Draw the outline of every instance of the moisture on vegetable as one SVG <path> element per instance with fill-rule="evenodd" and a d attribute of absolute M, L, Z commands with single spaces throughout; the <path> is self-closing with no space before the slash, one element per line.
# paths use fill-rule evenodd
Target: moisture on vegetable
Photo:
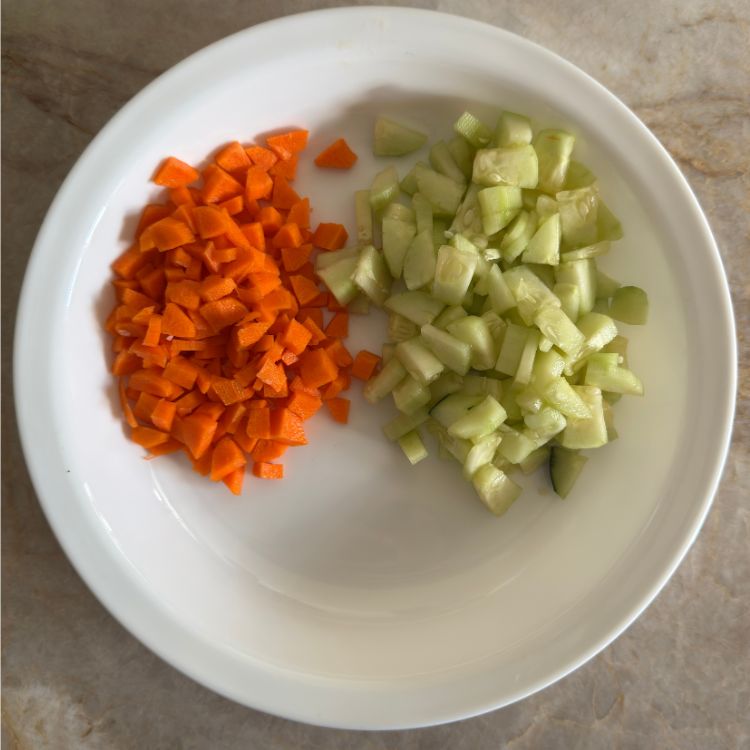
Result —
<path fill-rule="evenodd" d="M 467 111 L 454 122 L 452 137 L 432 143 L 428 155 L 400 178 L 396 166 L 385 164 L 368 189 L 355 193 L 358 246 L 341 251 L 317 271 L 342 305 L 357 294 L 388 313 L 388 341 L 384 344 L 381 370 L 368 369 L 364 395 L 373 404 L 390 395 L 401 414 L 383 427 L 387 439 L 398 443 L 411 464 L 426 458 L 423 427 L 436 437 L 441 456 L 460 462 L 464 477 L 492 513 L 504 514 L 521 493 L 513 472 L 530 473 L 546 463 L 554 490 L 563 498 L 570 493 L 588 458 L 583 452 L 602 447 L 617 437 L 611 408 L 622 395 L 643 395 L 643 384 L 628 365 L 627 341 L 618 324 L 643 325 L 648 317 L 648 297 L 641 288 L 616 282 L 598 267 L 623 234 L 621 225 L 603 199 L 596 176 L 574 157 L 575 136 L 561 129 L 533 130 L 529 117 L 504 110 L 494 127 Z M 422 148 L 426 135 L 382 117 L 375 124 L 375 155 L 396 157 Z"/>

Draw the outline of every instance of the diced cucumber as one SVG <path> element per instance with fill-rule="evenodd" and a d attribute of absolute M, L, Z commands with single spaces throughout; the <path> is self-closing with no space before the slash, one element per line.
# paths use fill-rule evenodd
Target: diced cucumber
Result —
<path fill-rule="evenodd" d="M 424 345 L 419 337 L 398 343 L 396 349 L 396 355 L 410 375 L 422 385 L 427 385 L 436 379 L 444 369 L 443 363 Z"/>
<path fill-rule="evenodd" d="M 425 344 L 446 367 L 461 375 L 465 375 L 469 369 L 471 354 L 471 346 L 447 332 L 432 325 L 427 324 L 420 329 Z"/>
<path fill-rule="evenodd" d="M 501 404 L 489 394 L 478 404 L 470 409 L 467 414 L 460 417 L 448 426 L 448 433 L 455 437 L 472 440 L 485 436 L 493 432 L 505 421 L 507 414 Z"/>
<path fill-rule="evenodd" d="M 501 315 L 516 305 L 515 299 L 503 276 L 500 267 L 493 264 L 490 269 L 487 279 L 487 290 L 490 303 L 493 311 L 499 315 Z"/>
<path fill-rule="evenodd" d="M 532 271 L 544 284 L 549 290 L 551 292 L 555 284 L 554 267 L 548 264 L 528 263 L 524 266 Z M 559 299 L 554 304 L 559 307 Z M 550 299 L 555 296 L 553 294 Z"/>
<path fill-rule="evenodd" d="M 610 241 L 597 242 L 597 243 L 562 253 L 561 258 L 562 261 L 568 261 L 599 257 L 608 253 L 610 249 Z"/>
<path fill-rule="evenodd" d="M 503 381 L 503 393 L 500 401 L 507 413 L 509 422 L 517 422 L 522 420 L 523 414 L 517 400 L 518 395 L 525 387 L 514 382 L 509 378 Z"/>
<path fill-rule="evenodd" d="M 522 256 L 523 263 L 534 263 L 552 265 L 557 265 L 560 260 L 560 241 L 561 237 L 560 222 L 560 215 L 555 213 L 543 221 L 529 242 Z"/>
<path fill-rule="evenodd" d="M 449 333 L 470 346 L 471 352 L 471 366 L 478 370 L 489 370 L 495 365 L 497 354 L 492 336 L 487 323 L 483 318 L 473 315 L 467 315 L 451 323 L 446 327 Z"/>
<path fill-rule="evenodd" d="M 447 396 L 434 406 L 430 412 L 430 416 L 446 430 L 457 420 L 467 415 L 471 409 L 483 400 L 483 396 L 468 394 L 460 391 Z"/>
<path fill-rule="evenodd" d="M 431 282 L 435 276 L 436 258 L 431 230 L 425 230 L 415 236 L 406 252 L 403 268 L 403 278 L 408 290 L 413 290 L 423 287 Z"/>
<path fill-rule="evenodd" d="M 427 409 L 423 407 L 410 415 L 400 414 L 383 426 L 383 431 L 385 435 L 390 441 L 394 442 L 426 422 L 429 417 Z"/>
<path fill-rule="evenodd" d="M 526 248 L 530 239 L 534 236 L 537 226 L 536 214 L 525 211 L 521 211 L 507 228 L 506 232 L 500 243 L 500 249 L 502 253 L 502 257 L 509 262 L 515 260 Z"/>
<path fill-rule="evenodd" d="M 616 353 L 619 355 L 619 364 L 627 368 L 628 364 L 628 339 L 621 335 L 617 335 L 611 341 L 601 348 L 601 352 Z"/>
<path fill-rule="evenodd" d="M 486 310 L 480 317 L 485 321 L 487 325 L 494 344 L 495 351 L 499 354 L 504 338 L 508 323 L 492 310 Z"/>
<path fill-rule="evenodd" d="M 374 129 L 374 153 L 378 156 L 402 156 L 420 149 L 427 141 L 426 134 L 382 116 L 376 118 Z"/>
<path fill-rule="evenodd" d="M 478 200 L 481 213 L 483 230 L 486 235 L 493 235 L 509 224 L 516 215 L 520 212 L 522 204 L 520 188 L 513 186 L 499 186 L 484 188 L 478 192 Z"/>
<path fill-rule="evenodd" d="M 448 457 L 452 457 L 462 464 L 465 462 L 472 447 L 472 443 L 464 439 L 454 437 L 448 434 L 447 430 L 438 423 L 433 421 L 431 424 L 432 429 L 438 440 L 441 448 L 446 453 Z"/>
<path fill-rule="evenodd" d="M 509 111 L 503 111 L 498 120 L 495 133 L 495 145 L 502 147 L 523 145 L 531 143 L 533 135 L 530 120 L 525 116 Z"/>
<path fill-rule="evenodd" d="M 343 259 L 317 271 L 318 276 L 321 278 L 340 304 L 345 305 L 353 299 L 358 294 L 358 289 L 353 282 L 352 278 L 358 263 L 358 257 L 352 257 Z"/>
<path fill-rule="evenodd" d="M 618 281 L 612 278 L 596 267 L 595 273 L 596 279 L 596 299 L 608 299 L 612 298 L 621 285 Z"/>
<path fill-rule="evenodd" d="M 355 192 L 355 218 L 356 222 L 357 238 L 359 245 L 370 245 L 373 241 L 373 229 L 372 208 L 370 204 L 370 190 L 359 190 Z"/>
<path fill-rule="evenodd" d="M 480 149 L 476 154 L 474 159 L 472 179 L 474 183 L 487 187 L 501 185 L 508 185 L 523 188 L 536 188 L 538 179 L 538 161 L 535 149 L 529 144 L 498 148 Z M 519 193 L 519 205 L 522 198 Z"/>
<path fill-rule="evenodd" d="M 571 159 L 569 163 L 565 181 L 562 187 L 563 190 L 574 190 L 580 188 L 587 187 L 597 181 L 595 175 L 583 164 L 575 160 Z"/>
<path fill-rule="evenodd" d="M 594 306 L 592 309 L 592 312 L 608 315 L 610 306 L 609 300 L 605 298 L 598 297 L 595 301 Z"/>
<path fill-rule="evenodd" d="M 413 208 L 400 203 L 392 202 L 386 206 L 382 213 L 382 219 L 393 219 L 414 225 L 416 220 Z"/>
<path fill-rule="evenodd" d="M 357 259 L 361 253 L 360 248 L 353 247 L 351 248 L 346 248 L 333 252 L 321 252 L 317 254 L 315 261 L 315 271 L 319 274 L 320 270 L 327 268 L 346 259 Z"/>
<path fill-rule="evenodd" d="M 480 148 L 487 145 L 490 141 L 492 137 L 492 133 L 490 129 L 470 112 L 465 111 L 454 124 L 454 131 L 460 135 L 469 143 L 476 148 Z"/>
<path fill-rule="evenodd" d="M 430 169 L 418 165 L 415 172 L 418 191 L 428 200 L 433 207 L 434 213 L 450 217 L 454 216 L 461 202 L 465 189 L 464 184 L 455 182 L 449 178 Z"/>
<path fill-rule="evenodd" d="M 374 303 L 380 307 L 384 304 L 390 293 L 392 281 L 382 254 L 370 244 L 362 248 L 352 278 L 353 283 Z"/>
<path fill-rule="evenodd" d="M 561 433 L 560 442 L 563 447 L 570 449 L 582 449 L 595 448 L 605 445 L 608 441 L 606 425 L 604 419 L 602 403 L 602 393 L 599 388 L 590 386 L 573 386 L 573 388 L 589 409 L 591 416 L 584 418 L 569 417 L 565 430 Z"/>
<path fill-rule="evenodd" d="M 644 290 L 635 286 L 621 286 L 614 294 L 610 308 L 610 315 L 617 320 L 632 325 L 643 325 L 647 322 L 649 307 L 648 296 Z"/>
<path fill-rule="evenodd" d="M 539 310 L 533 320 L 544 336 L 551 340 L 556 347 L 569 354 L 578 350 L 583 345 L 585 338 L 581 332 L 559 307 L 546 306 Z"/>
<path fill-rule="evenodd" d="M 538 189 L 522 189 L 522 198 L 523 208 L 527 211 L 535 211 L 539 196 L 543 195 Z"/>
<path fill-rule="evenodd" d="M 618 335 L 617 327 L 612 318 L 607 315 L 591 311 L 579 319 L 577 323 L 578 330 L 585 336 L 585 343 L 582 355 L 589 354 L 600 350 L 612 341 Z"/>
<path fill-rule="evenodd" d="M 563 311 L 574 323 L 578 320 L 580 304 L 580 292 L 577 285 L 569 283 L 556 283 L 553 288 L 553 292 L 559 299 Z"/>
<path fill-rule="evenodd" d="M 428 456 L 427 450 L 417 430 L 413 430 L 397 440 L 406 457 L 413 466 Z"/>
<path fill-rule="evenodd" d="M 544 446 L 535 450 L 519 463 L 522 472 L 526 475 L 530 474 L 537 470 L 542 465 L 548 464 L 551 450 L 549 446 Z"/>
<path fill-rule="evenodd" d="M 562 498 L 566 498 L 570 492 L 588 459 L 574 450 L 570 450 L 559 446 L 554 446 L 551 451 L 549 465 L 550 478 L 554 491 Z"/>
<path fill-rule="evenodd" d="M 539 332 L 531 328 L 528 333 L 526 341 L 520 357 L 518 366 L 515 375 L 515 382 L 522 385 L 528 385 L 531 379 L 533 367 L 538 348 L 539 338 Z"/>
<path fill-rule="evenodd" d="M 478 258 L 477 253 L 456 248 L 449 245 L 443 245 L 438 249 L 437 262 L 433 284 L 433 296 L 448 305 L 457 305 L 461 303 L 468 289 L 477 266 Z"/>
<path fill-rule="evenodd" d="M 354 315 L 365 315 L 369 314 L 371 303 L 370 298 L 364 294 L 359 293 L 348 305 L 348 311 Z"/>
<path fill-rule="evenodd" d="M 490 395 L 497 400 L 501 401 L 503 394 L 503 385 L 501 380 L 495 378 L 476 375 L 466 375 L 463 379 L 463 385 L 462 389 L 464 393 L 483 396 Z"/>
<path fill-rule="evenodd" d="M 565 363 L 564 359 L 556 352 L 552 350 L 538 353 L 534 362 L 532 377 L 532 381 L 540 391 L 549 383 L 562 375 L 564 369 Z"/>
<path fill-rule="evenodd" d="M 595 183 L 587 187 L 574 190 L 558 192 L 556 197 L 559 207 L 561 225 L 562 239 L 567 248 L 574 248 L 588 246 L 594 244 L 597 240 L 597 220 L 599 201 L 599 193 Z"/>
<path fill-rule="evenodd" d="M 396 343 L 413 338 L 419 334 L 419 327 L 412 321 L 397 313 L 391 312 L 388 317 L 388 336 L 389 340 Z"/>
<path fill-rule="evenodd" d="M 400 183 L 400 190 L 410 195 L 414 195 L 418 190 L 416 175 L 417 169 L 421 167 L 424 168 L 429 168 L 428 164 L 419 160 L 405 176 Z"/>
<path fill-rule="evenodd" d="M 540 334 L 539 347 L 539 352 L 547 352 L 551 350 L 553 346 L 552 342 L 544 336 Z"/>
<path fill-rule="evenodd" d="M 623 231 L 620 222 L 604 202 L 600 200 L 597 218 L 597 237 L 598 241 L 615 241 L 623 238 Z"/>
<path fill-rule="evenodd" d="M 470 240 L 482 235 L 483 230 L 482 215 L 480 208 L 478 199 L 479 187 L 472 183 L 469 187 L 465 194 L 457 212 L 449 228 L 449 234 L 453 236 L 460 234 Z"/>
<path fill-rule="evenodd" d="M 433 243 L 435 247 L 439 247 L 446 242 L 448 238 L 447 233 L 449 223 L 445 218 L 433 216 Z"/>
<path fill-rule="evenodd" d="M 551 216 L 559 213 L 559 206 L 556 200 L 545 194 L 539 194 L 537 198 L 535 209 L 538 224 L 542 223 Z"/>
<path fill-rule="evenodd" d="M 510 427 L 506 427 L 501 431 L 502 437 L 502 441 L 498 449 L 498 454 L 512 464 L 519 464 L 531 454 L 537 447 L 531 439 L 522 433 Z"/>
<path fill-rule="evenodd" d="M 557 377 L 540 386 L 541 394 L 545 401 L 566 416 L 581 419 L 591 417 L 591 412 L 586 403 L 564 377 Z"/>
<path fill-rule="evenodd" d="M 385 307 L 392 312 L 396 312 L 419 326 L 432 323 L 444 308 L 444 304 L 440 301 L 422 291 L 408 291 L 393 295 L 385 301 Z"/>
<path fill-rule="evenodd" d="M 499 433 L 494 432 L 481 438 L 473 444 L 463 464 L 463 475 L 466 480 L 470 481 L 478 469 L 487 464 L 491 463 L 502 439 Z"/>
<path fill-rule="evenodd" d="M 504 514 L 521 494 L 522 488 L 512 480 L 501 470 L 491 464 L 487 464 L 479 469 L 473 476 L 473 484 L 478 495 L 487 508 L 494 514 L 498 516 Z"/>
<path fill-rule="evenodd" d="M 575 261 L 561 262 L 555 269 L 555 278 L 558 283 L 572 283 L 578 287 L 580 296 L 579 307 L 579 315 L 584 315 L 592 310 L 596 297 L 596 270 L 594 261 L 589 259 Z"/>
<path fill-rule="evenodd" d="M 430 401 L 430 392 L 429 388 L 418 382 L 408 374 L 394 389 L 392 393 L 394 403 L 399 411 L 404 414 L 411 415 Z"/>
<path fill-rule="evenodd" d="M 430 164 L 434 170 L 458 183 L 465 183 L 465 176 L 455 161 L 446 143 L 442 140 L 437 142 L 431 147 L 429 155 Z"/>
<path fill-rule="evenodd" d="M 538 132 L 533 142 L 538 157 L 539 167 L 539 176 L 538 187 L 541 191 L 553 195 L 560 191 L 565 181 L 571 155 L 575 140 L 573 135 L 562 130 L 546 129 Z"/>
<path fill-rule="evenodd" d="M 584 381 L 586 385 L 598 387 L 605 391 L 631 395 L 643 395 L 643 385 L 639 378 L 630 370 L 617 364 L 619 358 L 618 354 L 597 353 L 592 355 L 588 358 L 585 377 Z"/>
<path fill-rule="evenodd" d="M 506 375 L 515 376 L 528 337 L 529 329 L 509 322 L 507 327 L 500 351 L 495 366 L 495 370 Z"/>
<path fill-rule="evenodd" d="M 530 384 L 517 393 L 516 398 L 517 403 L 524 414 L 529 413 L 538 413 L 544 405 L 542 399 L 534 385 Z"/>
<path fill-rule="evenodd" d="M 462 136 L 456 135 L 448 142 L 447 147 L 455 162 L 461 170 L 463 176 L 467 179 L 471 178 L 475 149 Z"/>
<path fill-rule="evenodd" d="M 416 233 L 416 225 L 398 219 L 390 218 L 384 218 L 382 224 L 383 253 L 391 275 L 396 279 L 401 277 L 405 255 Z"/>
<path fill-rule="evenodd" d="M 378 373 L 365 384 L 363 393 L 367 401 L 374 404 L 393 391 L 393 390 L 401 381 L 407 375 L 406 370 L 398 359 L 394 357 L 386 362 Z"/>
<path fill-rule="evenodd" d="M 426 231 L 429 232 L 431 239 L 433 235 L 433 213 L 432 206 L 426 198 L 417 192 L 412 197 L 412 205 L 414 210 L 417 233 L 419 234 Z"/>
<path fill-rule="evenodd" d="M 463 386 L 463 378 L 455 372 L 449 371 L 445 371 L 435 380 L 429 385 L 431 397 L 430 402 L 431 408 L 448 395 L 462 390 Z"/>
<path fill-rule="evenodd" d="M 435 326 L 442 329 L 446 329 L 449 324 L 467 315 L 467 313 L 461 305 L 456 305 L 447 307 L 437 316 L 433 322 Z"/>
<path fill-rule="evenodd" d="M 566 428 L 567 421 L 564 415 L 556 409 L 549 407 L 544 407 L 538 412 L 525 415 L 524 421 L 528 428 L 537 436 L 537 440 L 545 443 Z"/>
<path fill-rule="evenodd" d="M 390 166 L 385 169 L 376 175 L 371 186 L 369 199 L 372 209 L 376 211 L 382 211 L 387 205 L 398 197 L 400 191 L 398 173 L 394 166 Z"/>
<path fill-rule="evenodd" d="M 560 302 L 547 285 L 527 266 L 521 265 L 509 269 L 502 274 L 516 301 L 518 311 L 524 323 L 528 325 L 532 324 L 538 311 L 545 307 L 560 308 Z"/>
<path fill-rule="evenodd" d="M 611 442 L 619 437 L 614 423 L 614 410 L 611 403 L 607 399 L 603 397 L 602 405 L 605 423 L 607 430 L 608 441 Z"/>

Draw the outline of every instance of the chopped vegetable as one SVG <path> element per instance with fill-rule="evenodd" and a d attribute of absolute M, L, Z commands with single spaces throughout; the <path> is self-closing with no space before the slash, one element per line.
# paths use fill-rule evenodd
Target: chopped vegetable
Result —
<path fill-rule="evenodd" d="M 322 151 L 314 160 L 316 165 L 321 168 L 344 169 L 349 169 L 357 162 L 357 156 L 351 149 L 344 138 L 340 138 Z"/>

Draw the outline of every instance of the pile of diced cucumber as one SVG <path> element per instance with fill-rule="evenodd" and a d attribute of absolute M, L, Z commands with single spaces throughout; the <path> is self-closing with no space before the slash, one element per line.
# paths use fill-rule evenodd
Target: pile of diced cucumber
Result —
<path fill-rule="evenodd" d="M 527 474 L 547 463 L 555 492 L 565 498 L 587 459 L 578 451 L 600 447 L 616 437 L 611 406 L 624 394 L 642 395 L 642 382 L 627 366 L 627 339 L 618 333 L 617 322 L 645 324 L 649 306 L 645 292 L 636 286 L 623 286 L 597 268 L 597 262 L 623 234 L 620 223 L 602 200 L 594 174 L 573 159 L 574 135 L 561 130 L 541 130 L 534 134 L 528 117 L 503 111 L 494 131 L 467 111 L 454 123 L 455 137 L 430 146 L 429 163 L 417 162 L 401 181 L 394 165 L 378 173 L 369 189 L 355 193 L 358 247 L 318 256 L 317 271 L 339 302 L 362 312 L 372 303 L 388 311 L 388 342 L 383 347 L 383 368 L 365 385 L 365 396 L 373 404 L 390 394 L 400 414 L 383 428 L 388 440 L 397 441 L 413 465 L 428 455 L 419 429 L 425 428 L 436 436 L 442 456 L 456 459 L 483 502 L 494 514 L 504 514 L 522 490 L 509 476 L 515 469 Z M 398 157 L 424 146 L 426 135 L 384 117 L 375 124 L 375 154 Z"/>

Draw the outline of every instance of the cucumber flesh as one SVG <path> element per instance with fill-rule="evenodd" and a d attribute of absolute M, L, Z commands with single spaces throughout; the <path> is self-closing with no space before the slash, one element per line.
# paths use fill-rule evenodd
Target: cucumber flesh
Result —
<path fill-rule="evenodd" d="M 388 336 L 391 341 L 396 343 L 413 338 L 419 334 L 419 327 L 412 321 L 397 313 L 391 312 L 388 317 Z"/>
<path fill-rule="evenodd" d="M 489 236 L 498 232 L 510 223 L 520 212 L 522 205 L 520 188 L 513 186 L 498 185 L 479 190 L 477 197 L 481 213 L 482 227 L 485 234 Z"/>
<path fill-rule="evenodd" d="M 396 279 L 401 278 L 406 253 L 416 233 L 416 226 L 400 219 L 385 217 L 382 222 L 382 231 L 383 253 L 391 275 Z"/>
<path fill-rule="evenodd" d="M 454 124 L 454 131 L 460 135 L 475 148 L 481 148 L 489 143 L 492 138 L 492 133 L 490 129 L 470 112 L 465 111 Z"/>
<path fill-rule="evenodd" d="M 408 375 L 394 388 L 392 394 L 395 406 L 403 414 L 411 415 L 430 401 L 430 392 L 428 388 Z"/>
<path fill-rule="evenodd" d="M 500 116 L 496 127 L 494 143 L 499 147 L 520 146 L 531 143 L 533 136 L 530 120 L 525 116 L 509 111 L 503 111 Z"/>
<path fill-rule="evenodd" d="M 504 260 L 510 262 L 516 259 L 526 248 L 529 242 L 534 235 L 537 227 L 537 217 L 536 213 L 525 211 L 521 211 L 508 227 L 500 243 L 500 249 Z"/>
<path fill-rule="evenodd" d="M 370 190 L 360 190 L 355 192 L 355 214 L 357 234 L 357 238 L 359 245 L 370 245 L 373 241 L 373 228 L 372 209 L 370 203 Z"/>
<path fill-rule="evenodd" d="M 433 170 L 418 165 L 415 172 L 417 187 L 419 191 L 432 205 L 434 213 L 451 217 L 456 214 L 465 190 L 465 186 Z"/>
<path fill-rule="evenodd" d="M 449 245 L 442 245 L 438 251 L 432 293 L 436 299 L 448 305 L 457 305 L 461 303 L 473 278 L 478 262 L 477 253 L 456 248 Z"/>
<path fill-rule="evenodd" d="M 449 324 L 467 315 L 468 314 L 464 308 L 460 305 L 456 305 L 447 307 L 437 316 L 433 322 L 435 326 L 442 329 L 446 329 Z"/>
<path fill-rule="evenodd" d="M 556 213 L 548 217 L 539 227 L 529 242 L 522 256 L 522 262 L 552 265 L 557 265 L 560 260 L 560 244 L 561 238 L 560 215 Z"/>
<path fill-rule="evenodd" d="M 563 447 L 571 449 L 581 449 L 596 448 L 606 444 L 608 440 L 606 425 L 604 419 L 602 401 L 602 393 L 599 388 L 590 386 L 572 386 L 590 410 L 590 416 L 585 418 L 569 418 L 565 430 L 561 433 L 560 442 Z"/>
<path fill-rule="evenodd" d="M 448 142 L 447 147 L 455 162 L 466 179 L 470 179 L 473 169 L 473 162 L 475 150 L 462 136 L 456 135 Z"/>
<path fill-rule="evenodd" d="M 470 481 L 479 468 L 492 462 L 498 447 L 502 439 L 501 435 L 496 432 L 479 439 L 472 446 L 463 464 L 463 475 L 466 480 Z"/>
<path fill-rule="evenodd" d="M 550 451 L 549 468 L 550 479 L 554 490 L 561 498 L 566 498 L 570 492 L 588 459 L 576 451 L 567 449 L 559 446 L 554 446 Z"/>
<path fill-rule="evenodd" d="M 434 249 L 431 229 L 425 229 L 414 237 L 406 253 L 403 264 L 403 276 L 407 289 L 412 290 L 422 288 L 431 282 L 434 278 L 436 265 L 436 254 Z"/>
<path fill-rule="evenodd" d="M 434 226 L 434 222 L 432 206 L 426 198 L 417 192 L 412 197 L 412 204 L 414 209 L 416 226 L 417 233 L 420 234 L 425 231 L 429 232 L 431 239 L 433 236 Z"/>
<path fill-rule="evenodd" d="M 561 130 L 547 129 L 539 132 L 533 140 L 533 144 L 537 154 L 539 165 L 539 174 L 538 187 L 541 191 L 553 195 L 560 191 L 565 180 L 575 139 L 571 134 Z"/>
<path fill-rule="evenodd" d="M 436 379 L 444 369 L 444 365 L 421 341 L 419 336 L 409 340 L 398 343 L 396 347 L 396 355 L 410 375 L 422 385 L 427 385 Z"/>
<path fill-rule="evenodd" d="M 351 279 L 356 269 L 358 262 L 357 256 L 340 260 L 336 263 L 330 265 L 317 271 L 318 275 L 324 282 L 336 299 L 341 305 L 345 305 L 355 298 L 359 290 Z"/>
<path fill-rule="evenodd" d="M 427 142 L 427 135 L 419 131 L 382 116 L 376 119 L 374 130 L 374 153 L 378 156 L 402 156 L 413 152 L 421 148 Z"/>
<path fill-rule="evenodd" d="M 505 421 L 507 414 L 501 404 L 489 394 L 480 403 L 473 407 L 465 414 L 449 425 L 448 430 L 449 434 L 455 437 L 472 440 L 492 433 Z"/>
<path fill-rule="evenodd" d="M 447 332 L 429 324 L 421 327 L 421 335 L 426 345 L 446 367 L 461 375 L 465 375 L 469 370 L 471 355 L 471 346 Z"/>
<path fill-rule="evenodd" d="M 369 198 L 371 208 L 376 211 L 382 211 L 387 205 L 398 197 L 400 191 L 398 173 L 395 167 L 392 166 L 385 169 L 376 175 L 371 186 Z"/>
<path fill-rule="evenodd" d="M 397 440 L 415 429 L 428 420 L 429 416 L 427 409 L 423 407 L 410 415 L 400 414 L 395 417 L 383 426 L 384 435 L 392 442 Z"/>
<path fill-rule="evenodd" d="M 385 363 L 379 373 L 366 382 L 363 391 L 364 397 L 371 403 L 375 403 L 380 400 L 393 391 L 393 390 L 407 374 L 406 370 L 398 358 L 394 357 Z"/>
<path fill-rule="evenodd" d="M 393 295 L 385 301 L 385 307 L 392 312 L 396 312 L 419 326 L 431 323 L 438 316 L 445 306 L 441 301 L 421 291 L 408 291 Z"/>
<path fill-rule="evenodd" d="M 469 345 L 471 350 L 471 366 L 478 370 L 487 370 L 492 368 L 496 361 L 497 356 L 493 339 L 486 321 L 479 316 L 467 315 L 451 323 L 447 327 L 448 332 L 455 337 Z"/>
<path fill-rule="evenodd" d="M 649 307 L 648 296 L 644 290 L 635 286 L 624 286 L 617 289 L 613 296 L 610 308 L 610 313 L 613 318 L 622 322 L 633 325 L 643 325 L 647 322 Z"/>
<path fill-rule="evenodd" d="M 362 250 L 351 278 L 355 286 L 360 290 L 375 304 L 382 307 L 390 293 L 392 282 L 386 263 L 381 253 L 376 250 L 372 245 L 367 245 Z"/>
<path fill-rule="evenodd" d="M 535 188 L 538 181 L 538 160 L 535 150 L 530 144 L 488 149 L 480 149 L 476 154 L 474 161 L 472 179 L 474 183 L 487 187 L 498 185 L 507 185 L 522 188 Z"/>
<path fill-rule="evenodd" d="M 455 161 L 447 145 L 444 141 L 438 141 L 431 147 L 429 155 L 430 164 L 434 170 L 458 183 L 465 182 L 466 177 Z"/>
<path fill-rule="evenodd" d="M 494 514 L 499 516 L 505 513 L 520 495 L 522 491 L 521 487 L 512 480 L 501 470 L 490 464 L 485 464 L 474 475 L 472 481 L 478 495 L 487 508 Z"/>
<path fill-rule="evenodd" d="M 456 393 L 448 395 L 432 408 L 430 415 L 437 423 L 447 430 L 450 426 L 460 418 L 468 414 L 471 409 L 482 401 L 483 397 L 479 395 L 470 394 L 460 391 Z"/>
<path fill-rule="evenodd" d="M 428 456 L 427 450 L 417 430 L 412 430 L 398 439 L 398 443 L 406 457 L 413 466 Z"/>

